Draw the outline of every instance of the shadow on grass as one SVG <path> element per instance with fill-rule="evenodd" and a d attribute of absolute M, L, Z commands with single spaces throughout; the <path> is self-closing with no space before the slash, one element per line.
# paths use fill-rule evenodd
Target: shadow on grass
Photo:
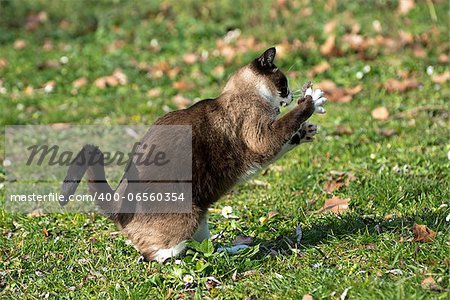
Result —
<path fill-rule="evenodd" d="M 261 244 L 262 255 L 290 255 L 293 253 L 291 249 L 302 249 L 315 248 L 319 244 L 324 244 L 331 239 L 364 235 L 366 240 L 375 240 L 380 234 L 387 233 L 395 233 L 400 235 L 405 238 L 412 236 L 412 226 L 418 220 L 424 224 L 435 224 L 436 219 L 445 220 L 444 213 L 427 211 L 418 214 L 401 216 L 390 216 L 387 218 L 370 215 L 359 215 L 355 212 L 350 212 L 340 216 L 332 215 L 326 215 L 316 220 L 309 226 L 302 229 L 302 237 L 299 245 L 297 242 L 297 233 L 293 230 L 281 230 L 278 237 L 271 240 L 257 239 L 254 244 Z"/>

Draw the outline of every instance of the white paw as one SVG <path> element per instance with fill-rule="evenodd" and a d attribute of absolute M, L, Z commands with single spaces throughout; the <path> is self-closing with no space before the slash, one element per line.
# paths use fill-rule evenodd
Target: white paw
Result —
<path fill-rule="evenodd" d="M 323 91 L 319 89 L 313 90 L 312 88 L 308 88 L 305 93 L 305 96 L 309 95 L 310 96 L 311 96 L 314 102 L 315 108 L 315 113 L 323 114 L 326 112 L 323 106 L 327 100 L 328 99 L 324 97 L 324 93 Z"/>

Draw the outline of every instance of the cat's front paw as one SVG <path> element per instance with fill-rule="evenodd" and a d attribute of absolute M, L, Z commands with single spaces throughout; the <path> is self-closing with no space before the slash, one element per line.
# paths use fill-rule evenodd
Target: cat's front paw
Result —
<path fill-rule="evenodd" d="M 303 143 L 312 142 L 317 132 L 317 125 L 306 122 L 304 123 L 303 123 L 299 130 L 293 135 L 289 143 L 293 145 L 297 145 Z"/>
<path fill-rule="evenodd" d="M 326 112 L 323 106 L 327 100 L 328 99 L 324 97 L 324 93 L 322 90 L 318 89 L 313 90 L 310 86 L 305 92 L 305 96 L 311 96 L 314 103 L 315 111 L 315 113 L 323 114 Z"/>

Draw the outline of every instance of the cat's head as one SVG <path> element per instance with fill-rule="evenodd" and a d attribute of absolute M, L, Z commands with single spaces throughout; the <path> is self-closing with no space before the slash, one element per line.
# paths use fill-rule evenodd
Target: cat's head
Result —
<path fill-rule="evenodd" d="M 274 107 L 285 106 L 289 105 L 293 101 L 293 96 L 288 86 L 288 81 L 286 77 L 277 67 L 274 63 L 276 53 L 276 49 L 273 47 L 268 49 L 260 56 L 247 65 L 242 68 L 231 77 L 224 90 L 237 90 L 243 93 L 248 92 L 255 93 L 260 96 Z"/>

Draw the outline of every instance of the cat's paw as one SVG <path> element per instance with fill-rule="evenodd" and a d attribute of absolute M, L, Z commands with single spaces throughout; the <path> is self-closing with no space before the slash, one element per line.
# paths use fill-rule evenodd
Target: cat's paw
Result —
<path fill-rule="evenodd" d="M 326 112 L 323 106 L 327 100 L 328 99 L 324 97 L 324 93 L 322 90 L 318 89 L 313 90 L 310 86 L 305 92 L 305 96 L 311 96 L 313 100 L 315 108 L 315 113 L 323 114 Z"/>
<path fill-rule="evenodd" d="M 289 143 L 293 145 L 297 145 L 303 143 L 312 142 L 317 132 L 317 125 L 306 122 L 304 123 L 303 123 L 299 130 L 293 135 Z"/>

